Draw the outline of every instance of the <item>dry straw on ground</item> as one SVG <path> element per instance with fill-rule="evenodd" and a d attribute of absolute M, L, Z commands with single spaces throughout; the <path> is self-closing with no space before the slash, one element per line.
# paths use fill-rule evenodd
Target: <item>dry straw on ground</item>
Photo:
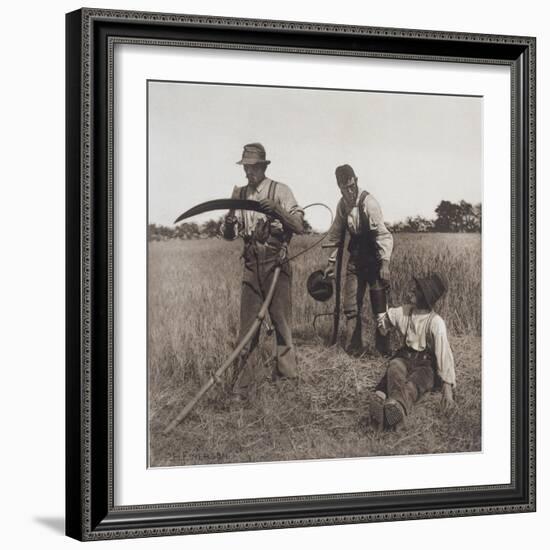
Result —
<path fill-rule="evenodd" d="M 230 353 L 237 340 L 241 273 L 240 244 L 214 239 L 149 243 L 148 329 L 148 395 L 150 466 L 161 466 L 450 452 L 480 451 L 481 445 L 481 255 L 479 235 L 451 234 L 397 234 L 392 265 L 392 299 L 395 304 L 402 303 L 406 285 L 412 275 L 436 269 L 443 272 L 450 282 L 449 292 L 437 309 L 447 323 L 457 369 L 456 409 L 448 416 L 438 413 L 440 393 L 431 393 L 422 398 L 402 429 L 395 432 L 376 433 L 366 424 L 367 396 L 383 373 L 385 366 L 373 350 L 361 358 L 351 358 L 338 347 L 328 348 L 325 343 L 331 327 L 331 317 L 321 317 L 315 333 L 312 326 L 313 315 L 332 309 L 332 302 L 320 305 L 306 294 L 305 281 L 309 273 L 325 265 L 326 252 L 317 248 L 300 257 L 293 265 L 293 320 L 300 373 L 298 381 L 270 380 L 272 343 L 264 334 L 260 348 L 251 358 L 257 366 L 257 389 L 246 404 L 233 404 L 229 397 L 231 372 L 205 396 L 192 413 L 170 435 L 163 435 L 162 430 Z M 365 340 L 371 343 L 373 328 L 367 299 L 364 320 Z M 293 239 L 292 253 L 302 250 L 317 237 L 306 236 Z"/>

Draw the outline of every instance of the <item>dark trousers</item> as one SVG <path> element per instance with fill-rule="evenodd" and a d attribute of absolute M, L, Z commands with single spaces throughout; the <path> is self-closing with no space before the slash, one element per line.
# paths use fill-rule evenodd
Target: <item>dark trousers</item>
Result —
<path fill-rule="evenodd" d="M 347 264 L 343 297 L 343 307 L 347 322 L 346 347 L 352 350 L 361 350 L 363 347 L 362 334 L 362 312 L 365 295 L 367 288 L 379 282 L 379 266 L 377 262 L 360 262 L 351 255 Z M 384 336 L 377 330 L 375 330 L 375 341 L 376 349 L 382 353 L 389 353 L 390 335 Z"/>
<path fill-rule="evenodd" d="M 244 258 L 244 267 L 241 294 L 240 329 L 239 341 L 245 336 L 253 323 L 263 303 L 271 285 L 274 270 L 282 253 L 280 248 L 257 243 L 250 243 L 245 247 Z M 268 312 L 274 329 L 276 342 L 276 374 L 284 377 L 293 378 L 297 376 L 296 358 L 292 340 L 291 324 L 292 312 L 291 290 L 292 278 L 290 262 L 284 262 L 282 267 Z M 247 360 L 257 346 L 259 339 L 259 329 L 243 351 L 237 365 L 238 370 L 234 391 L 238 393 L 245 393 L 257 377 L 253 363 Z"/>
<path fill-rule="evenodd" d="M 426 352 L 417 352 L 406 350 L 400 350 L 390 362 L 386 372 L 376 389 L 384 392 L 388 397 L 397 400 L 403 407 L 408 415 L 411 410 L 414 403 L 425 393 L 434 389 L 435 377 L 432 359 Z"/>

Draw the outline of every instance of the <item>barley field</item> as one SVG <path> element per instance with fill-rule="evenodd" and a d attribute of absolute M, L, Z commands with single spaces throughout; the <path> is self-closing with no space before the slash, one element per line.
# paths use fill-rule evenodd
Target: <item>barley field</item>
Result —
<path fill-rule="evenodd" d="M 394 305 L 402 304 L 410 276 L 437 270 L 445 274 L 451 287 L 436 309 L 446 321 L 456 363 L 457 385 L 455 392 L 456 409 L 444 416 L 439 411 L 439 392 L 425 394 L 400 430 L 379 433 L 367 426 L 367 395 L 385 371 L 384 360 L 374 351 L 373 324 L 367 295 L 364 310 L 364 339 L 371 351 L 361 358 L 350 358 L 339 346 L 327 347 L 333 317 L 319 317 L 314 331 L 312 321 L 316 314 L 332 311 L 333 301 L 317 303 L 306 292 L 306 278 L 314 270 L 324 268 L 328 252 L 317 247 L 293 261 L 293 331 L 299 364 L 299 379 L 271 381 L 272 339 L 262 332 L 259 347 L 250 359 L 256 365 L 257 389 L 245 404 L 232 402 L 230 395 L 231 370 L 207 393 L 186 419 L 167 435 L 162 432 L 234 348 L 238 337 L 242 243 L 211 239 L 149 242 L 148 323 L 148 382 L 149 460 L 150 467 L 348 457 L 481 451 L 481 239 L 479 234 L 399 234 L 394 235 L 391 301 Z M 292 239 L 290 255 L 296 254 L 320 237 L 302 236 Z"/>

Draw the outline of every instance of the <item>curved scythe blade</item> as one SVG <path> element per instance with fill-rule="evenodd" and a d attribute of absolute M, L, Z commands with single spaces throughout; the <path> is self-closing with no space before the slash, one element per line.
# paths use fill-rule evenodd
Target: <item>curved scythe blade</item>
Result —
<path fill-rule="evenodd" d="M 197 205 L 183 213 L 175 220 L 175 224 L 189 218 L 206 212 L 218 210 L 249 210 L 264 213 L 259 201 L 240 199 L 215 199 Z M 280 217 L 275 214 L 270 214 L 270 217 L 280 219 Z"/>

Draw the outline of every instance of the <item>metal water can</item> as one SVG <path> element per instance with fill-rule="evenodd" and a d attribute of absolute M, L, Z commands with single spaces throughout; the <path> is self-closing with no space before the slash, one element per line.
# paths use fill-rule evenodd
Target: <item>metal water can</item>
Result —
<path fill-rule="evenodd" d="M 389 289 L 388 285 L 383 284 L 378 281 L 369 288 L 372 310 L 375 315 L 386 312 L 388 303 L 388 297 Z"/>
<path fill-rule="evenodd" d="M 309 295 L 317 301 L 324 302 L 330 299 L 333 293 L 333 286 L 331 281 L 326 278 L 323 271 L 318 270 L 312 273 L 311 273 L 307 280 L 307 288 Z"/>

